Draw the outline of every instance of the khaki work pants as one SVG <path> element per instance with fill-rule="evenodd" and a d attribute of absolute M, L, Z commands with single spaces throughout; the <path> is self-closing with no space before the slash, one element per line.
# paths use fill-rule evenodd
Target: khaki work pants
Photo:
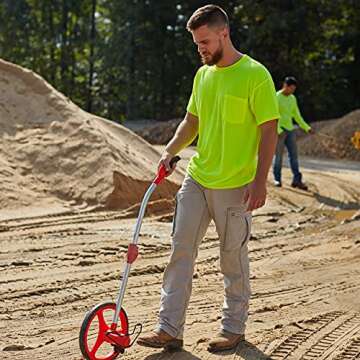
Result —
<path fill-rule="evenodd" d="M 220 269 L 223 275 L 225 293 L 224 298 L 221 329 L 243 335 L 248 314 L 248 308 L 250 293 L 249 273 L 248 244 L 251 228 L 251 213 L 246 212 L 244 197 L 246 186 L 238 188 L 217 190 L 204 188 L 187 174 L 176 198 L 176 208 L 174 217 L 170 260 L 163 277 L 159 318 L 159 328 L 171 335 L 181 339 L 183 335 L 186 310 L 188 306 L 192 288 L 192 281 L 195 262 L 200 244 L 212 219 L 214 220 L 220 241 Z"/>

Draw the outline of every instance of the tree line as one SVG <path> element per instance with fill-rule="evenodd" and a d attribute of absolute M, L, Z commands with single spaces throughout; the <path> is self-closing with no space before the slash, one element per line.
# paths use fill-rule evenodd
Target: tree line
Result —
<path fill-rule="evenodd" d="M 187 20 L 195 9 L 209 3 L 205 1 L 139 0 L 0 0 L 0 57 L 33 70 L 84 109 L 116 121 L 127 119 L 153 119 L 164 120 L 183 116 L 191 90 L 193 77 L 201 63 L 190 34 L 185 29 Z M 232 39 L 238 49 L 258 60 L 268 67 L 278 88 L 285 75 L 297 76 L 299 83 L 297 96 L 304 115 L 310 121 L 340 116 L 353 109 L 360 107 L 360 0 L 232 0 L 226 1 L 211 1 L 225 8 L 230 18 Z"/>

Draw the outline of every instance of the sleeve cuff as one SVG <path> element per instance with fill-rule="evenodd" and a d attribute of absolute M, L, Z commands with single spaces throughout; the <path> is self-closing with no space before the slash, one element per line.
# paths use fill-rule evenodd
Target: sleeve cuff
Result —
<path fill-rule="evenodd" d="M 258 126 L 269 121 L 278 120 L 280 116 L 279 114 L 275 114 L 271 116 L 267 116 L 263 119 L 257 120 L 256 122 Z"/>

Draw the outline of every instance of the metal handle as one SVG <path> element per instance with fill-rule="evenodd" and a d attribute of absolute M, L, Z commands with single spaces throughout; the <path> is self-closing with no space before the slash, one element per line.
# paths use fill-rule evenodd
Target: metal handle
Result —
<path fill-rule="evenodd" d="M 130 272 L 131 265 L 135 260 L 138 254 L 137 244 L 142 222 L 147 204 L 153 192 L 157 186 L 168 174 L 166 170 L 165 166 L 162 165 L 159 170 L 157 176 L 148 189 L 145 194 L 141 203 L 132 241 L 129 245 L 127 256 L 127 261 L 124 270 L 123 277 L 121 281 L 120 289 L 116 303 L 116 309 L 113 318 L 112 326 L 117 327 L 118 318 L 121 308 Z M 171 159 L 169 163 L 172 169 L 174 164 L 180 160 L 180 156 L 176 156 Z"/>

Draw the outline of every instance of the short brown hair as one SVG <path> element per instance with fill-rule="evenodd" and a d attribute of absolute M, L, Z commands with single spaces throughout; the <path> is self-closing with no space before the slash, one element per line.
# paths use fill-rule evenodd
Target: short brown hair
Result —
<path fill-rule="evenodd" d="M 214 26 L 224 26 L 229 27 L 229 22 L 228 17 L 225 11 L 220 7 L 216 5 L 211 4 L 199 8 L 194 12 L 190 18 L 187 23 L 187 30 L 192 31 L 204 25 L 208 25 L 209 27 Z"/>

